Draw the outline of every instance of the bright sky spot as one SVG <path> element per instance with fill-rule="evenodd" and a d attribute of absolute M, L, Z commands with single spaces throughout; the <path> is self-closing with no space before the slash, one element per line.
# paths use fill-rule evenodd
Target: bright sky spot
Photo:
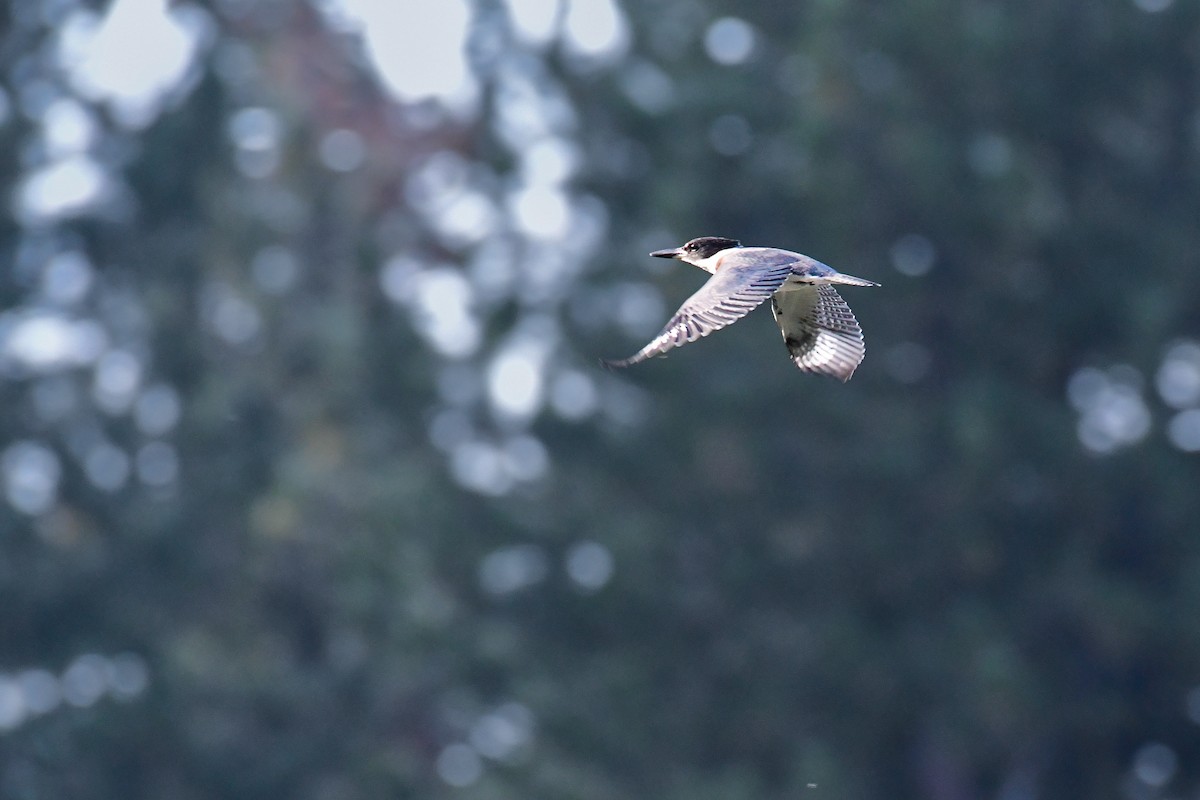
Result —
<path fill-rule="evenodd" d="M 1165 786 L 1174 776 L 1178 767 L 1178 757 L 1172 749 L 1163 743 L 1151 742 L 1139 748 L 1134 757 L 1133 772 L 1139 781 L 1155 789 L 1159 789 Z"/>
<path fill-rule="evenodd" d="M 171 430 L 178 422 L 182 413 L 182 405 L 178 394 L 172 387 L 165 384 L 158 384 L 148 388 L 139 394 L 134 407 L 134 419 L 140 431 L 148 435 L 162 435 Z"/>
<path fill-rule="evenodd" d="M 462 788 L 475 783 L 482 776 L 483 768 L 482 760 L 476 751 L 468 745 L 460 743 L 456 743 L 448 746 L 441 751 L 436 762 L 436 769 L 443 781 L 453 787 Z"/>
<path fill-rule="evenodd" d="M 427 291 L 421 291 L 421 314 L 418 329 L 436 350 L 448 357 L 465 357 L 474 353 L 480 345 L 482 334 L 479 323 L 467 309 L 468 293 L 460 291 L 455 285 L 440 281 L 423 285 Z M 442 289 L 446 289 L 444 302 L 437 299 Z"/>
<path fill-rule="evenodd" d="M 103 393 L 127 396 L 131 396 L 140 384 L 142 369 L 141 363 L 135 356 L 127 351 L 115 349 L 106 353 L 97 364 L 96 373 L 97 386 Z"/>
<path fill-rule="evenodd" d="M 5 495 L 9 504 L 19 512 L 29 515 L 37 515 L 49 509 L 56 499 L 61 473 L 61 465 L 58 457 L 53 450 L 35 441 L 19 441 L 8 446 L 0 456 L 0 472 L 3 478 Z"/>
<path fill-rule="evenodd" d="M 230 285 L 224 282 L 215 282 L 207 287 L 202 298 L 203 317 L 213 333 L 230 345 L 245 345 L 256 339 L 262 328 L 262 318 L 256 306 L 242 295 Z"/>
<path fill-rule="evenodd" d="M 499 137 L 515 152 L 521 152 L 531 143 L 547 137 L 572 132 L 579 122 L 572 101 L 563 93 L 561 85 L 549 78 L 540 62 L 534 60 L 518 61 L 514 60 L 503 64 L 497 72 L 495 93 L 496 103 L 492 126 Z"/>
<path fill-rule="evenodd" d="M 517 481 L 530 482 L 543 477 L 549 466 L 549 457 L 545 447 L 538 438 L 528 435 L 521 435 L 510 438 L 503 446 L 503 453 L 507 470 Z"/>
<path fill-rule="evenodd" d="M 470 166 L 460 154 L 449 150 L 441 150 L 431 155 L 412 171 L 405 183 L 405 198 L 416 209 L 433 217 L 439 214 L 456 197 L 470 188 Z"/>
<path fill-rule="evenodd" d="M 76 321 L 56 314 L 33 313 L 16 317 L 10 315 L 0 316 L 0 364 L 10 362 L 32 370 L 46 372 L 74 366 L 81 366 L 95 361 L 108 340 L 99 325 L 89 320 Z"/>
<path fill-rule="evenodd" d="M 281 245 L 269 245 L 256 253 L 250 264 L 251 274 L 257 286 L 264 292 L 274 295 L 283 294 L 293 287 L 299 276 L 299 265 L 294 252 Z"/>
<path fill-rule="evenodd" d="M 1077 411 L 1084 412 L 1094 404 L 1098 396 L 1108 387 L 1108 380 L 1103 371 L 1092 367 L 1086 367 L 1077 371 L 1068 379 L 1067 388 L 1067 396 L 1070 403 Z"/>
<path fill-rule="evenodd" d="M 576 147 L 567 139 L 552 136 L 541 140 L 533 144 L 521 153 L 521 168 L 524 179 L 531 184 L 544 184 L 549 185 L 560 184 L 571 178 L 577 168 L 580 157 Z"/>
<path fill-rule="evenodd" d="M 96 137 L 97 129 L 94 117 L 81 103 L 72 99 L 62 99 L 52 103 L 44 112 L 41 119 L 44 139 L 47 147 L 47 153 L 54 159 L 85 151 L 90 148 Z"/>
<path fill-rule="evenodd" d="M 460 271 L 451 267 L 438 267 L 422 270 L 416 262 L 403 258 L 394 258 L 385 265 L 381 280 L 385 294 L 395 301 L 406 304 L 413 312 L 412 319 L 417 332 L 438 352 L 452 358 L 468 356 L 475 352 L 481 343 L 482 333 L 480 326 L 471 309 L 473 298 L 472 287 Z"/>
<path fill-rule="evenodd" d="M 724 17 L 713 22 L 708 28 L 704 37 L 704 43 L 707 54 L 716 63 L 728 66 L 744 63 L 752 54 L 756 44 L 756 31 L 747 21 L 734 17 Z"/>
<path fill-rule="evenodd" d="M 495 357 L 489 366 L 487 384 L 489 397 L 497 411 L 507 416 L 522 418 L 531 417 L 540 410 L 543 398 L 543 369 L 545 354 L 538 348 L 525 345 L 519 345 L 504 349 Z"/>
<path fill-rule="evenodd" d="M 494 203 L 486 194 L 472 190 L 466 190 L 449 199 L 439 213 L 429 215 L 430 222 L 444 242 L 451 245 L 463 245 L 476 243 L 488 237 L 495 229 L 499 216 Z"/>
<path fill-rule="evenodd" d="M 449 150 L 442 150 L 428 157 L 411 174 L 405 184 L 405 199 L 439 235 L 443 242 L 450 246 L 470 244 L 485 238 L 493 231 L 498 219 L 498 213 L 492 199 L 476 185 L 483 182 L 473 172 L 472 166 L 461 155 Z"/>
<path fill-rule="evenodd" d="M 1105 455 L 1140 442 L 1148 435 L 1151 425 L 1150 412 L 1141 394 L 1139 373 L 1124 365 L 1119 365 L 1105 372 L 1092 368 L 1082 368 L 1068 382 L 1067 392 L 1070 403 L 1081 413 L 1077 425 L 1077 436 L 1087 450 L 1100 455 Z"/>
<path fill-rule="evenodd" d="M 910 277 L 918 277 L 927 274 L 935 265 L 937 253 L 934 244 L 925 236 L 918 234 L 908 234 L 901 237 L 893 244 L 890 253 L 894 267 L 900 273 Z"/>
<path fill-rule="evenodd" d="M 516 223 L 523 232 L 535 238 L 547 240 L 560 238 L 566 235 L 570 221 L 570 206 L 566 193 L 556 188 L 535 185 L 516 191 L 511 197 L 511 207 Z"/>
<path fill-rule="evenodd" d="M 1200 685 L 1189 690 L 1185 697 L 1185 705 L 1186 713 L 1190 721 L 1195 724 L 1200 725 Z"/>
<path fill-rule="evenodd" d="M 1200 409 L 1190 409 L 1177 414 L 1169 421 L 1167 429 L 1167 435 L 1173 446 L 1185 452 L 1193 453 L 1200 452 Z"/>
<path fill-rule="evenodd" d="M 62 703 L 62 694 L 59 680 L 47 669 L 30 669 L 21 672 L 16 677 L 16 682 L 24 696 L 25 704 L 31 715 L 41 715 L 54 710 Z"/>
<path fill-rule="evenodd" d="M 64 671 L 61 679 L 63 688 L 64 699 L 71 705 L 79 707 L 87 707 L 96 703 L 106 691 L 105 673 L 108 660 L 94 653 L 86 653 L 75 659 Z"/>
<path fill-rule="evenodd" d="M 564 21 L 563 39 L 567 50 L 576 56 L 604 61 L 614 60 L 625 52 L 629 41 L 628 25 L 615 0 L 569 0 Z"/>
<path fill-rule="evenodd" d="M 379 279 L 381 288 L 386 296 L 393 302 L 400 304 L 408 303 L 413 297 L 415 291 L 417 275 L 421 272 L 421 263 L 414 258 L 403 255 L 396 255 L 389 258 L 381 267 Z"/>
<path fill-rule="evenodd" d="M 337 172 L 351 172 L 362 166 L 366 156 L 366 147 L 362 138 L 357 132 L 347 129 L 337 129 L 325 135 L 319 145 L 319 156 L 323 164 L 330 169 Z"/>
<path fill-rule="evenodd" d="M 252 179 L 262 179 L 274 174 L 281 162 L 281 153 L 277 150 L 256 150 L 238 149 L 234 154 L 234 163 L 239 172 L 246 177 Z"/>
<path fill-rule="evenodd" d="M 1180 409 L 1200 405 L 1200 343 L 1192 341 L 1185 341 L 1174 345 L 1169 349 L 1156 375 L 1156 386 L 1164 402 L 1173 408 Z"/>
<path fill-rule="evenodd" d="M 278 115 L 275 111 L 262 107 L 248 107 L 239 110 L 231 115 L 227 124 L 227 128 L 230 139 L 238 148 L 257 151 L 274 149 L 278 147 L 282 135 L 283 127 Z"/>
<path fill-rule="evenodd" d="M 514 246 L 514 242 L 506 238 L 494 237 L 487 242 L 485 246 L 476 248 L 469 256 L 468 269 L 472 283 L 480 294 L 492 297 L 506 296 L 510 294 L 517 276 L 517 265 L 524 260 L 524 254 L 518 252 Z"/>
<path fill-rule="evenodd" d="M 594 541 L 583 541 L 573 546 L 567 553 L 565 565 L 567 573 L 577 586 L 586 591 L 596 591 L 603 587 L 611 578 L 614 571 L 615 564 L 613 556 L 607 547 Z"/>
<path fill-rule="evenodd" d="M 479 569 L 479 580 L 482 587 L 487 593 L 497 595 L 508 594 L 536 584 L 544 580 L 548 572 L 547 554 L 539 547 L 530 543 L 499 548 L 490 553 L 481 561 Z"/>
<path fill-rule="evenodd" d="M 23 723 L 28 713 L 22 692 L 16 682 L 0 675 L 0 731 L 10 730 L 17 727 Z"/>
<path fill-rule="evenodd" d="M 227 123 L 228 134 L 237 149 L 234 154 L 236 166 L 243 175 L 256 179 L 265 177 L 273 173 L 278 166 L 281 158 L 280 144 L 284 133 L 283 125 L 277 113 L 269 109 L 261 107 L 248 107 L 233 113 Z"/>
<path fill-rule="evenodd" d="M 91 448 L 84 458 L 84 472 L 92 484 L 103 491 L 112 492 L 119 490 L 126 484 L 131 471 L 131 460 L 125 452 L 111 443 L 103 442 Z"/>
<path fill-rule="evenodd" d="M 120 653 L 108 660 L 105 671 L 105 675 L 109 691 L 116 700 L 128 700 L 142 693 L 148 685 L 150 676 L 148 667 L 141 657 L 132 653 Z"/>
<path fill-rule="evenodd" d="M 472 725 L 468 738 L 469 743 L 479 754 L 494 760 L 506 760 L 511 758 L 517 750 L 529 742 L 532 737 L 534 725 L 534 717 L 527 707 L 520 703 L 508 702 L 500 706 L 493 711 L 482 716 Z"/>
<path fill-rule="evenodd" d="M 498 448 L 486 441 L 465 441 L 454 447 L 451 454 L 450 466 L 452 475 L 463 487 L 482 494 L 500 496 L 510 491 L 515 481 L 506 468 L 503 456 Z"/>
<path fill-rule="evenodd" d="M 93 387 L 93 396 L 99 406 L 106 411 L 113 414 L 123 413 L 132 405 L 142 382 L 143 366 L 136 356 L 126 350 L 114 349 L 104 354 L 96 363 Z"/>
<path fill-rule="evenodd" d="M 467 111 L 473 109 L 478 89 L 467 62 L 466 49 L 471 13 L 466 0 L 406 0 L 402 2 L 381 2 L 377 0 L 336 0 L 345 17 L 359 28 L 370 62 L 386 88 L 400 101 L 408 103 L 432 98 L 452 110 Z"/>
<path fill-rule="evenodd" d="M 597 408 L 599 397 L 595 383 L 590 376 L 577 371 L 569 371 L 556 376 L 550 385 L 549 400 L 551 407 L 558 416 L 566 420 L 577 421 L 590 416 Z"/>
<path fill-rule="evenodd" d="M 48 300 L 65 305 L 76 303 L 82 300 L 91 288 L 94 276 L 92 267 L 86 255 L 78 251 L 67 251 L 56 254 L 47 261 L 42 273 L 42 292 Z"/>
<path fill-rule="evenodd" d="M 638 61 L 624 69 L 620 76 L 620 85 L 625 94 L 638 108 L 649 114 L 660 114 L 672 109 L 676 100 L 676 88 L 669 75 L 653 63 L 646 61 Z"/>
<path fill-rule="evenodd" d="M 113 196 L 115 187 L 108 173 L 98 162 L 86 155 L 79 154 L 57 160 L 31 173 L 19 186 L 16 199 L 16 211 L 21 220 L 27 224 L 37 224 L 86 213 Z"/>
<path fill-rule="evenodd" d="M 506 5 L 513 28 L 519 38 L 527 43 L 535 45 L 545 45 L 555 36 L 562 9 L 562 0 L 507 0 Z"/>
<path fill-rule="evenodd" d="M 166 97 L 184 82 L 211 25 L 206 13 L 191 5 L 174 5 L 168 9 L 167 0 L 115 0 L 101 18 L 90 11 L 76 11 L 69 16 L 60 33 L 59 56 L 76 90 L 89 99 L 108 103 L 119 120 L 131 127 L 142 127 L 153 121 Z"/>
<path fill-rule="evenodd" d="M 144 661 L 134 654 L 125 653 L 109 658 L 93 653 L 84 653 L 72 661 L 60 676 L 44 668 L 25 669 L 11 676 L 0 674 L 0 730 L 12 729 L 33 718 L 54 712 L 64 703 L 78 707 L 92 706 L 106 694 L 119 701 L 130 700 L 143 692 L 149 683 L 149 673 Z"/>

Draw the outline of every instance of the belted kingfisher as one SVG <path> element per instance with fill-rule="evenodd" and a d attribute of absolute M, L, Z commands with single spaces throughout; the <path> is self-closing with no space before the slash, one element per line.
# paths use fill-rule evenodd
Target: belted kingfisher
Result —
<path fill-rule="evenodd" d="M 865 348 L 861 329 L 852 312 L 831 284 L 879 286 L 874 282 L 841 273 L 805 255 L 782 249 L 763 247 L 743 247 L 738 240 L 720 237 L 699 237 L 678 248 L 654 251 L 650 256 L 677 259 L 703 269 L 713 276 L 681 306 L 660 334 L 629 359 L 602 362 L 612 368 L 626 367 L 703 337 L 736 321 L 770 298 L 772 310 L 794 364 L 803 371 L 820 373 L 848 381 L 864 356 Z"/>

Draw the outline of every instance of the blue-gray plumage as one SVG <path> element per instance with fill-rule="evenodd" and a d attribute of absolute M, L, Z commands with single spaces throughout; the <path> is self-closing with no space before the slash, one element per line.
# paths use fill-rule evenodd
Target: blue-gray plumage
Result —
<path fill-rule="evenodd" d="M 742 247 L 738 241 L 721 237 L 703 237 L 691 240 L 680 248 L 655 251 L 652 256 L 682 260 L 713 274 L 703 287 L 684 303 L 659 335 L 629 359 L 603 362 L 609 367 L 626 367 L 698 339 L 737 321 L 768 299 L 792 360 L 801 370 L 829 375 L 847 382 L 866 353 L 861 330 L 853 314 L 832 285 L 878 286 L 871 281 L 843 274 L 807 256 L 792 251 L 763 247 Z"/>

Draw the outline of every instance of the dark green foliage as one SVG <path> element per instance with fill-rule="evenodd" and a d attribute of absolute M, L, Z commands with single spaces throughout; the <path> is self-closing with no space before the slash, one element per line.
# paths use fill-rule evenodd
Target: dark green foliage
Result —
<path fill-rule="evenodd" d="M 0 218 L 0 300 L 6 324 L 40 307 L 38 248 L 86 252 L 96 282 L 69 314 L 93 320 L 143 367 L 142 387 L 171 386 L 181 417 L 163 432 L 96 405 L 93 364 L 44 372 L 2 365 L 0 451 L 35 441 L 62 465 L 56 502 L 32 514 L 0 499 L 0 714 L 33 669 L 61 677 L 86 653 L 145 665 L 146 686 L 19 716 L 0 736 L 0 798 L 410 798 L 900 798 L 1192 796 L 1200 785 L 1200 498 L 1200 467 L 1166 435 L 1176 411 L 1158 395 L 1154 379 L 1174 341 L 1200 338 L 1200 50 L 1200 7 L 1180 0 L 1153 14 L 1130 2 L 701 3 L 627 1 L 631 48 L 616 64 L 584 68 L 556 46 L 519 54 L 498 3 L 477 3 L 472 51 L 481 68 L 481 115 L 426 124 L 385 97 L 348 38 L 308 5 L 218 3 L 198 83 L 143 130 L 126 130 L 94 106 L 111 167 L 129 189 L 126 211 L 36 226 Z M 619 320 L 622 291 L 661 290 L 664 318 L 704 276 L 645 254 L 703 234 L 795 249 L 884 287 L 845 290 L 867 336 L 867 359 L 848 385 L 799 375 L 766 314 L 615 377 L 595 360 L 629 353 L 662 319 Z M 575 120 L 556 132 L 578 151 L 571 207 L 604 210 L 604 238 L 595 245 L 523 234 L 507 204 L 523 150 L 496 129 L 507 107 L 500 64 L 531 70 L 542 99 L 560 91 Z M 69 95 L 47 54 L 56 11 L 6 11 L 0 76 L 13 108 L 0 133 L 0 175 L 15 188 L 33 167 L 14 154 L 38 137 L 27 93 L 36 78 Z M 538 362 L 548 386 L 581 375 L 599 410 L 508 415 L 487 400 L 490 370 L 535 330 L 550 343 Z M 482 344 L 457 358 L 437 350 L 403 291 L 404 263 L 466 276 Z M 430 157 L 449 153 L 502 221 L 480 240 L 441 235 L 419 200 Z M 1149 432 L 1092 448 L 1067 388 L 1088 367 L 1149 416 Z M 129 455 L 166 442 L 178 456 L 175 480 L 130 479 L 110 492 L 88 476 L 86 449 L 97 435 Z M 231 117 L 249 107 L 271 108 L 280 127 L 277 167 L 254 178 L 230 132 Z M 727 13 L 753 25 L 756 46 L 745 62 L 719 66 L 704 51 L 707 25 Z M 489 729 L 517 742 L 461 789 L 447 785 L 448 760 L 486 748 Z M 316 156 L 338 128 L 359 134 L 366 164 L 342 173 Z M 535 466 L 492 492 L 465 489 L 498 458 Z M 635 88 L 646 66 L 670 87 L 660 107 Z M 79 401 L 55 417 L 38 409 L 62 385 Z M 267 271 L 282 252 L 296 272 L 282 290 Z M 511 268 L 538 290 L 515 293 L 492 263 Z M 612 580 L 585 578 L 611 556 Z"/>

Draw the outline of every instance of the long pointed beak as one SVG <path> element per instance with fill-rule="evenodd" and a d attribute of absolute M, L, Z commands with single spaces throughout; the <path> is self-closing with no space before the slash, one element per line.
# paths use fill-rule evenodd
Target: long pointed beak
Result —
<path fill-rule="evenodd" d="M 666 258 L 679 258 L 683 255 L 681 248 L 672 248 L 670 249 L 666 249 L 654 251 L 649 254 L 653 257 Z"/>

